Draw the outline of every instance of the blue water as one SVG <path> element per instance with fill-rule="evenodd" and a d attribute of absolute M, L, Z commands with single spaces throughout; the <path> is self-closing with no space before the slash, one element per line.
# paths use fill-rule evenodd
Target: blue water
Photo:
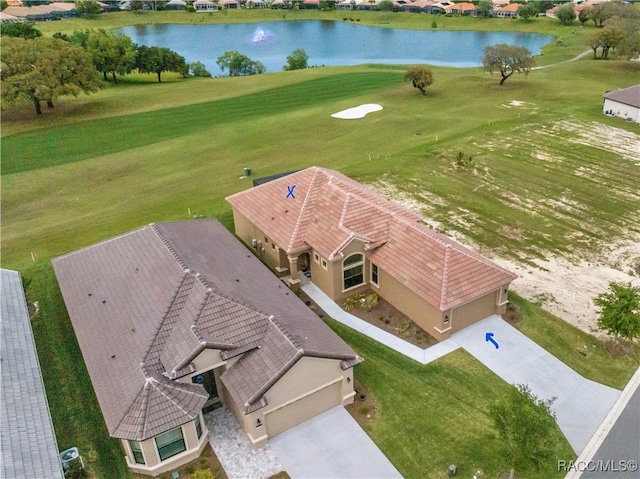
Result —
<path fill-rule="evenodd" d="M 140 25 L 122 28 L 118 32 L 128 35 L 137 43 L 142 45 L 167 47 L 179 53 L 189 62 L 201 61 L 214 76 L 223 75 L 215 61 L 226 51 L 235 50 L 264 64 L 268 72 L 281 71 L 287 57 L 294 49 L 303 48 L 309 57 L 309 66 L 355 65 L 369 63 L 402 64 L 425 64 L 460 67 L 473 67 L 482 65 L 483 50 L 486 46 L 502 43 L 524 46 L 537 55 L 543 46 L 554 39 L 550 35 L 501 32 L 490 32 L 410 30 L 369 27 L 345 22 L 312 20 L 306 21 L 268 22 L 259 24 L 187 25 Z"/>

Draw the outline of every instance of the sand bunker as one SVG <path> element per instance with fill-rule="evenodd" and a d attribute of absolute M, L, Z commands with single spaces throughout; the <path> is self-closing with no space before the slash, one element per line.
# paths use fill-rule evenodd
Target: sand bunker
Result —
<path fill-rule="evenodd" d="M 362 105 L 344 110 L 331 115 L 331 117 L 335 118 L 344 119 L 357 119 L 364 118 L 368 113 L 382 110 L 384 108 L 380 105 L 376 104 L 364 104 Z"/>

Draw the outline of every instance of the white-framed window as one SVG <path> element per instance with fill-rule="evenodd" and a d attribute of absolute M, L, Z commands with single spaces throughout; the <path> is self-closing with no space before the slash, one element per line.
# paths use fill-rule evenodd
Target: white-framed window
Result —
<path fill-rule="evenodd" d="M 195 418 L 194 423 L 197 435 L 197 438 L 200 439 L 203 432 L 199 413 Z"/>
<path fill-rule="evenodd" d="M 343 260 L 343 291 L 360 285 L 364 283 L 364 255 L 360 253 L 356 253 L 349 256 Z"/>
<path fill-rule="evenodd" d="M 138 441 L 129 440 L 129 444 L 136 464 L 146 464 L 141 446 L 141 443 Z"/>
<path fill-rule="evenodd" d="M 372 263 L 371 264 L 371 282 L 377 286 L 379 286 L 378 266 Z"/>
<path fill-rule="evenodd" d="M 316 254 L 314 251 L 313 258 L 314 256 L 314 261 L 318 264 L 320 264 L 320 257 L 317 252 Z"/>
<path fill-rule="evenodd" d="M 160 459 L 161 461 L 165 460 L 186 450 L 186 447 L 181 427 L 179 427 L 156 436 L 155 440 Z"/>
<path fill-rule="evenodd" d="M 321 265 L 323 269 L 327 270 L 327 262 L 323 257 L 321 260 Z"/>

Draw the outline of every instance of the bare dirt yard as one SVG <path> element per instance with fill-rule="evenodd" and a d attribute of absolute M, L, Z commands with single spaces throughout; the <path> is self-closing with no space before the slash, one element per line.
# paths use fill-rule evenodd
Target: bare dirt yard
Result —
<path fill-rule="evenodd" d="M 508 187 L 518 173 L 491 174 L 495 164 L 490 160 L 477 166 L 481 173 L 468 182 L 477 181 L 485 189 L 490 186 L 496 193 L 496 200 L 529 221 L 496 224 L 494 218 L 481 216 L 460 201 L 461 197 L 451 198 L 424 187 L 420 189 L 400 189 L 387 178 L 370 185 L 381 193 L 424 215 L 426 224 L 488 257 L 501 266 L 520 275 L 511 287 L 515 292 L 590 334 L 596 332 L 597 313 L 592 299 L 607 289 L 610 282 L 640 284 L 640 134 L 603 124 L 572 119 L 533 125 L 521 128 L 526 134 L 509 137 L 495 135 L 472 143 L 477 147 L 476 154 L 495 157 L 512 156 L 542 165 L 539 170 L 542 186 L 520 193 Z M 469 234 L 484 229 L 485 242 L 472 239 Z M 486 186 L 477 179 L 485 171 L 492 179 Z M 589 198 L 589 185 L 601 185 L 603 189 L 593 191 L 593 198 Z M 504 107 L 516 108 L 529 105 L 514 101 Z M 447 178 L 447 172 L 442 170 L 431 173 L 439 178 Z M 614 201 L 615 208 L 601 202 L 601 198 Z M 509 202 L 504 202 L 502 193 L 509 189 Z M 588 194 L 573 194 L 580 189 L 586 190 Z M 538 136 L 536 141 L 531 140 L 532 131 Z M 557 183 L 564 181 L 560 193 Z M 508 154 L 502 152 L 508 142 Z M 493 242 L 501 247 L 486 246 Z"/>

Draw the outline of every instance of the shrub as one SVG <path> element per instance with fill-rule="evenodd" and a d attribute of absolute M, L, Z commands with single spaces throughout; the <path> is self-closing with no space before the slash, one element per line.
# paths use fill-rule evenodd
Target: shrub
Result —
<path fill-rule="evenodd" d="M 366 296 L 364 302 L 361 301 L 360 305 L 368 311 L 370 311 L 377 306 L 379 298 L 378 294 L 374 292 L 372 292 Z"/>
<path fill-rule="evenodd" d="M 360 305 L 362 298 L 363 300 L 363 296 L 361 293 L 357 293 L 352 296 L 348 297 L 345 301 L 342 307 L 346 310 L 344 311 L 349 311 L 353 310 L 356 306 Z"/>
<path fill-rule="evenodd" d="M 360 406 L 359 411 L 361 414 L 365 415 L 369 413 L 369 409 L 368 406 L 362 405 L 364 406 Z"/>
<path fill-rule="evenodd" d="M 438 27 L 437 23 L 434 19 L 431 24 L 431 27 L 435 29 L 436 28 Z"/>

